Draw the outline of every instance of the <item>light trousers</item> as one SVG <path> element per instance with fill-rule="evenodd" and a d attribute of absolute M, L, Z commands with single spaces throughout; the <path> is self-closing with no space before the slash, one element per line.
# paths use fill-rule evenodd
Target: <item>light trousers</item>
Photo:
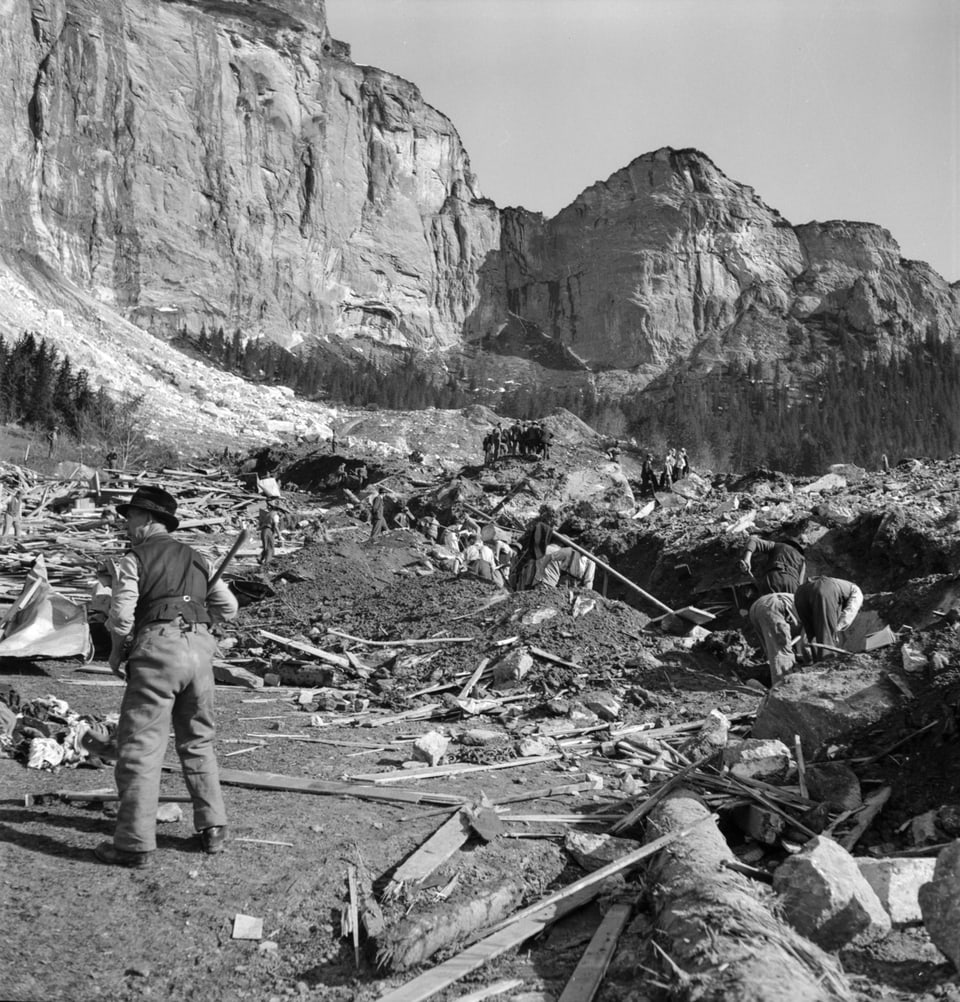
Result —
<path fill-rule="evenodd" d="M 156 818 L 162 769 L 171 727 L 187 790 L 192 799 L 194 827 L 198 831 L 227 823 L 214 747 L 214 678 L 211 664 L 218 645 L 205 624 L 189 625 L 178 620 L 152 624 L 140 629 L 128 663 L 128 682 L 122 702 L 117 736 L 118 752 L 115 774 L 120 799 L 114 841 L 117 848 L 141 853 L 156 849 Z"/>

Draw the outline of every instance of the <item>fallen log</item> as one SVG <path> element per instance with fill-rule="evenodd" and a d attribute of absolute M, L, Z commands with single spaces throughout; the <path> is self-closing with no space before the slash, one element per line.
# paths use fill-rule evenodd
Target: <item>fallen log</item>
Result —
<path fill-rule="evenodd" d="M 409 916 L 389 926 L 376 941 L 377 966 L 392 971 L 404 971 L 424 962 L 437 952 L 476 931 L 501 921 L 518 907 L 527 888 L 522 875 L 495 878 L 474 889 L 468 899 L 444 903 L 424 913 Z"/>
<path fill-rule="evenodd" d="M 780 1002 L 788 991 L 791 1002 L 818 1002 L 850 999 L 850 989 L 838 964 L 833 958 L 774 916 L 757 884 L 724 865 L 736 861 L 714 821 L 708 822 L 709 812 L 692 791 L 679 788 L 657 805 L 649 817 L 649 837 L 662 837 L 683 828 L 688 831 L 655 858 L 649 869 L 659 941 L 681 986 L 671 997 L 694 998 L 703 1002 L 725 1002 L 730 999 L 749 999 L 753 1002 Z"/>

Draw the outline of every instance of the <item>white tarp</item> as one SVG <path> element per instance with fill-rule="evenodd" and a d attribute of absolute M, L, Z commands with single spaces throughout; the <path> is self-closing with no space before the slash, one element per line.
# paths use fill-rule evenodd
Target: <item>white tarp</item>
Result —
<path fill-rule="evenodd" d="M 49 583 L 42 555 L 37 558 L 28 574 L 22 591 L 3 622 L 0 643 L 0 658 L 63 658 L 79 656 L 86 658 L 92 654 L 92 646 L 85 608 L 56 593 Z"/>

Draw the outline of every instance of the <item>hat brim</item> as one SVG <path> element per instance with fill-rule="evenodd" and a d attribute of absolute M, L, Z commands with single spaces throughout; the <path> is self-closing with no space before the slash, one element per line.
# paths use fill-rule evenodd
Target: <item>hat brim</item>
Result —
<path fill-rule="evenodd" d="M 179 519 L 174 515 L 156 506 L 151 505 L 147 502 L 134 505 L 128 503 L 116 506 L 116 511 L 120 516 L 126 518 L 128 513 L 131 508 L 136 508 L 140 510 L 145 511 L 159 519 L 171 532 L 179 526 Z"/>

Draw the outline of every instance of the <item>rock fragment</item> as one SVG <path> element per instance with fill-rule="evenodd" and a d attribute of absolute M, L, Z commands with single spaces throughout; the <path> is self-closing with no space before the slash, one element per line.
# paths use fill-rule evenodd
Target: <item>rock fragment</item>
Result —
<path fill-rule="evenodd" d="M 861 872 L 874 891 L 894 925 L 903 925 L 922 922 L 922 917 L 918 896 L 919 888 L 933 879 L 936 860 L 929 858 L 901 858 L 879 859 L 859 858 L 857 862 Z"/>
<path fill-rule="evenodd" d="M 960 970 L 960 839 L 940 852 L 931 882 L 923 885 L 919 888 L 918 898 L 924 924 L 931 939 L 941 952 Z"/>
<path fill-rule="evenodd" d="M 800 853 L 787 859 L 774 873 L 773 888 L 780 896 L 785 918 L 798 931 L 826 950 L 837 950 L 852 943 L 863 944 L 885 937 L 891 929 L 891 921 L 874 891 L 860 871 L 855 859 L 836 842 L 826 836 L 818 836 L 807 844 Z"/>
<path fill-rule="evenodd" d="M 777 739 L 761 739 L 750 738 L 730 744 L 724 749 L 723 761 L 733 775 L 743 778 L 757 779 L 776 784 L 784 781 L 792 765 L 791 753 L 785 744 Z"/>

